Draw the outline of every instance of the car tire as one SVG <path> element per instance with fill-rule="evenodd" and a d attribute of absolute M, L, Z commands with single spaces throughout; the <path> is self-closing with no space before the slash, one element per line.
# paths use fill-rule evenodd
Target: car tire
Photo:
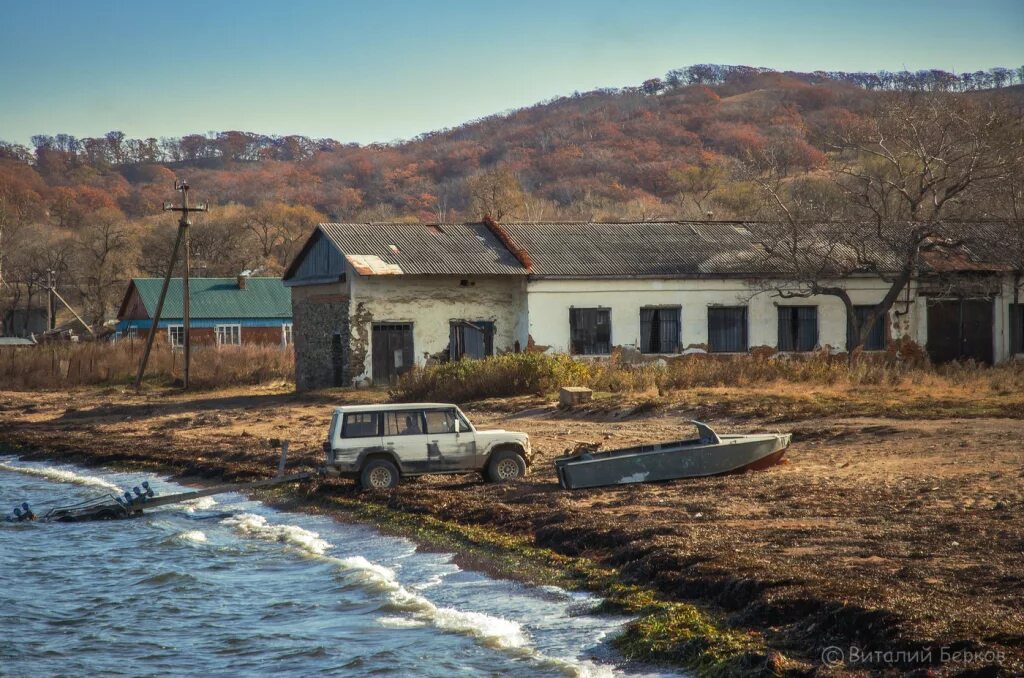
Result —
<path fill-rule="evenodd" d="M 485 477 L 489 482 L 508 482 L 522 479 L 526 475 L 527 467 L 524 457 L 518 452 L 511 450 L 499 450 L 492 455 L 487 465 Z"/>
<path fill-rule="evenodd" d="M 400 472 L 396 465 L 387 459 L 370 459 L 363 467 L 360 473 L 359 480 L 360 487 L 364 489 L 387 489 L 395 487 L 398 483 L 400 478 Z"/>

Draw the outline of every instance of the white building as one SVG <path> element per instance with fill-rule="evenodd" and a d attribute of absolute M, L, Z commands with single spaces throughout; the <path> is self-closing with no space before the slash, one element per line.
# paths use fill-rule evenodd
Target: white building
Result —
<path fill-rule="evenodd" d="M 299 390 L 369 381 L 386 384 L 412 365 L 528 348 L 600 357 L 621 348 L 634 358 L 674 356 L 683 352 L 744 353 L 760 345 L 792 353 L 847 348 L 847 320 L 842 301 L 830 296 L 783 300 L 756 283 L 773 274 L 757 239 L 759 224 L 724 222 L 581 223 L 486 223 L 470 224 L 323 224 L 316 229 L 283 277 L 292 290 L 297 382 Z M 866 344 L 866 350 L 884 350 L 888 343 L 904 336 L 926 347 L 936 361 L 968 358 L 997 363 L 1024 352 L 1024 313 L 1011 303 L 1013 278 L 1006 266 L 960 246 L 954 261 L 922 261 L 922 276 L 911 283 Z M 867 307 L 880 302 L 889 285 L 874 275 L 841 280 L 856 304 Z M 941 268 L 945 274 L 967 272 L 976 283 L 967 297 L 948 298 L 949 288 L 932 284 L 930 275 Z"/>

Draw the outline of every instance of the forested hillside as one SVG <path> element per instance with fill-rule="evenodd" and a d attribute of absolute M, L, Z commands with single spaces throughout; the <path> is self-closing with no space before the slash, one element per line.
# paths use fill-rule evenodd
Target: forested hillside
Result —
<path fill-rule="evenodd" d="M 61 290 L 81 306 L 91 323 L 112 317 L 128 276 L 161 274 L 173 238 L 175 218 L 161 213 L 162 202 L 179 199 L 172 189 L 175 176 L 190 180 L 193 199 L 212 202 L 211 212 L 196 218 L 192 255 L 199 274 L 232 275 L 247 269 L 270 275 L 281 272 L 315 223 L 324 220 L 476 220 L 486 211 L 501 219 L 754 218 L 765 214 L 765 196 L 752 177 L 752 167 L 769 159 L 772 171 L 790 177 L 817 177 L 832 152 L 828 132 L 870 119 L 879 101 L 895 92 L 932 92 L 955 98 L 989 97 L 993 91 L 1020 100 L 1024 67 L 956 75 L 936 70 L 911 73 L 782 73 L 747 67 L 701 65 L 673 71 L 638 86 L 574 94 L 397 143 L 360 145 L 295 136 L 279 137 L 232 131 L 159 139 L 131 139 L 116 130 L 101 137 L 80 139 L 64 134 L 33 136 L 32 147 L 0 142 L 0 309 L 39 307 L 47 270 L 54 270 Z M 345 110 L 338 110 L 338 128 L 345 129 Z"/>

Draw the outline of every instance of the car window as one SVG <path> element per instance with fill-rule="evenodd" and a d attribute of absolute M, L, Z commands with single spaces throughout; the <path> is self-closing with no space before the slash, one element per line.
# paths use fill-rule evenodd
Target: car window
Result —
<path fill-rule="evenodd" d="M 455 433 L 455 415 L 454 410 L 432 410 L 425 412 L 426 425 L 428 434 L 442 434 Z"/>
<path fill-rule="evenodd" d="M 424 433 L 422 411 L 398 411 L 396 412 L 390 412 L 385 415 L 385 436 L 420 435 Z"/>
<path fill-rule="evenodd" d="M 342 437 L 347 438 L 374 437 L 378 435 L 378 427 L 379 413 L 373 412 L 366 413 L 351 413 L 345 414 L 343 428 Z"/>
<path fill-rule="evenodd" d="M 473 430 L 469 422 L 463 414 L 459 411 L 458 416 L 461 423 L 460 426 L 460 430 L 463 432 L 469 432 L 473 431 Z"/>

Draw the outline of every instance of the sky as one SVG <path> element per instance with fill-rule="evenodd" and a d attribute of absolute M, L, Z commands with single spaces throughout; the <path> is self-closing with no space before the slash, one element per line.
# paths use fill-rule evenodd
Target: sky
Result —
<path fill-rule="evenodd" d="M 363 143 L 396 141 L 576 91 L 631 85 L 693 63 L 741 64 L 787 70 L 889 70 L 937 68 L 958 72 L 1024 64 L 1024 0 L 774 0 L 631 0 L 377 1 L 251 0 L 242 1 L 0 0 L 0 139 L 27 144 L 33 134 L 62 132 L 85 138 L 118 129 L 133 137 L 160 137 L 234 129 L 270 134 L 299 134 Z"/>

